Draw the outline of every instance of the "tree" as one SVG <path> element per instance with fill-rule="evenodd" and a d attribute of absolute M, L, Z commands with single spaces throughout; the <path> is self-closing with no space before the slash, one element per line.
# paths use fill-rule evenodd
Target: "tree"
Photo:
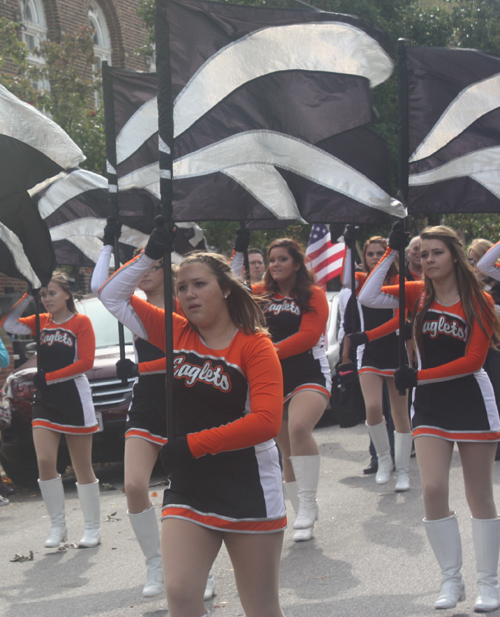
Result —
<path fill-rule="evenodd" d="M 60 42 L 45 41 L 32 52 L 34 56 L 45 59 L 44 64 L 29 64 L 29 50 L 18 38 L 19 25 L 2 18 L 0 22 L 0 82 L 22 100 L 33 105 L 51 117 L 80 147 L 87 158 L 80 166 L 98 173 L 105 174 L 105 144 L 103 108 L 96 105 L 96 94 L 100 95 L 101 87 L 100 77 L 94 70 L 95 59 L 94 54 L 93 29 L 86 27 L 81 29 L 72 35 L 66 34 Z M 46 84 L 50 84 L 50 88 L 41 87 Z"/>

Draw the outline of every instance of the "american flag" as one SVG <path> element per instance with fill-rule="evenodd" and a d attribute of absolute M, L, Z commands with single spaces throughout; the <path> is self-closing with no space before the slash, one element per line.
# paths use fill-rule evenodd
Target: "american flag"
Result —
<path fill-rule="evenodd" d="M 331 240 L 329 227 L 324 224 L 314 224 L 312 227 L 306 252 L 309 269 L 313 270 L 316 276 L 316 281 L 318 286 L 325 288 L 328 281 L 341 274 L 342 264 L 345 251 L 345 243 L 339 243 L 332 244 Z"/>

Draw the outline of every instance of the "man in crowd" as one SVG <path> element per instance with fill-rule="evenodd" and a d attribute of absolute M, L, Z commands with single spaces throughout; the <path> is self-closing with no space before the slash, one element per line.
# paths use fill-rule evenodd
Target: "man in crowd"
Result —
<path fill-rule="evenodd" d="M 248 251 L 250 278 L 251 285 L 260 282 L 263 278 L 266 268 L 263 252 L 259 249 L 255 248 L 249 248 Z"/>
<path fill-rule="evenodd" d="M 410 242 L 407 251 L 407 259 L 405 275 L 408 281 L 414 281 L 421 280 L 423 276 L 420 254 L 420 236 L 414 236 Z"/>

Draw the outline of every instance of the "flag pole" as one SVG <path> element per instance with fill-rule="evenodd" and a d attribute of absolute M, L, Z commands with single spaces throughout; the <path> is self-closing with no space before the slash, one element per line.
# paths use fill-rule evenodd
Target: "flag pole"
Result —
<path fill-rule="evenodd" d="M 105 122 L 106 156 L 106 162 L 108 185 L 108 196 L 111 215 L 119 220 L 118 187 L 116 153 L 116 144 L 115 121 L 112 75 L 107 61 L 102 61 L 103 94 Z M 125 360 L 125 346 L 124 327 L 122 323 L 118 321 L 119 351 L 121 360 Z M 119 240 L 115 235 L 113 248 L 114 256 L 114 262 L 115 272 L 119 269 L 120 260 L 119 257 Z M 123 385 L 127 385 L 127 379 L 122 380 Z"/>
<path fill-rule="evenodd" d="M 402 203 L 406 206 L 408 191 L 409 161 L 409 120 L 408 97 L 408 74 L 406 52 L 406 39 L 400 38 L 397 43 L 398 59 L 398 125 L 399 147 L 398 182 L 399 186 L 398 197 Z M 399 369 L 407 365 L 407 359 L 405 333 L 406 316 L 405 287 L 405 252 L 403 247 L 399 252 Z M 406 230 L 408 221 L 408 216 L 404 221 Z M 404 390 L 398 393 L 404 395 Z"/>
<path fill-rule="evenodd" d="M 158 19 L 161 8 L 157 2 L 156 7 L 155 34 L 157 57 L 158 61 L 157 72 L 159 140 L 160 186 L 161 202 L 159 208 L 162 216 L 155 219 L 155 226 L 160 227 L 165 226 L 170 233 L 167 234 L 168 240 L 164 256 L 165 327 L 166 359 L 166 374 L 165 378 L 166 400 L 167 434 L 168 440 L 176 437 L 173 388 L 173 317 L 172 251 L 174 247 L 173 222 L 173 144 L 174 138 L 173 101 L 170 64 L 169 33 L 168 20 L 165 20 L 166 27 L 160 29 L 161 20 Z"/>

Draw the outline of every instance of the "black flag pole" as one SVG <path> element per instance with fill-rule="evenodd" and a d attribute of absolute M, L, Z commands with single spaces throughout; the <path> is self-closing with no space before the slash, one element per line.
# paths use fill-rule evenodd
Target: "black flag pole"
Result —
<path fill-rule="evenodd" d="M 114 102 L 112 75 L 107 61 L 102 61 L 103 92 L 105 121 L 106 161 L 108 185 L 108 195 L 111 215 L 118 220 L 119 216 L 117 167 Z M 122 323 L 118 321 L 119 348 L 121 361 L 125 359 L 125 346 L 124 327 Z M 115 235 L 114 242 L 114 254 L 115 272 L 119 269 L 120 260 L 119 255 L 119 240 Z M 126 385 L 127 381 L 125 378 L 122 385 Z"/>
<path fill-rule="evenodd" d="M 398 52 L 398 106 L 399 110 L 398 121 L 399 149 L 398 181 L 399 187 L 398 198 L 405 206 L 407 201 L 409 180 L 409 140 L 408 75 L 406 52 L 406 40 L 401 38 L 398 42 L 397 48 Z M 403 248 L 399 253 L 399 369 L 407 365 L 407 359 L 405 333 L 406 316 L 405 287 L 405 252 Z M 405 227 L 406 229 L 408 219 L 404 218 Z M 404 395 L 406 391 L 400 391 L 400 395 Z"/>
<path fill-rule="evenodd" d="M 352 332 L 356 332 L 358 328 L 358 304 L 356 298 L 356 283 L 355 260 L 355 252 L 356 240 L 354 245 L 350 252 L 351 279 L 351 295 L 353 300 L 351 303 L 351 314 Z"/>
<path fill-rule="evenodd" d="M 174 132 L 173 115 L 173 102 L 170 63 L 169 36 L 168 20 L 165 20 L 165 26 L 160 27 L 162 20 L 158 18 L 158 13 L 161 9 L 157 3 L 156 30 L 155 34 L 156 42 L 156 51 L 158 60 L 157 71 L 159 134 L 160 187 L 161 201 L 160 208 L 162 217 L 156 217 L 155 222 L 157 227 L 166 226 L 168 230 L 168 245 L 165 250 L 164 259 L 165 322 L 166 368 L 165 384 L 166 394 L 167 438 L 175 439 L 175 422 L 173 388 L 173 321 L 172 316 L 173 306 L 172 262 L 173 240 L 173 136 Z"/>

